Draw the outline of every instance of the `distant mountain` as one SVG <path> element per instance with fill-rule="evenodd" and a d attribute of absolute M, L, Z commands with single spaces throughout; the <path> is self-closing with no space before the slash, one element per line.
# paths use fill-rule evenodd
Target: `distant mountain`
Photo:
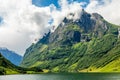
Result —
<path fill-rule="evenodd" d="M 0 48 L 0 52 L 6 59 L 10 60 L 13 64 L 18 65 L 19 65 L 22 60 L 22 56 L 21 56 L 16 53 L 12 51 L 7 49 L 8 48 Z"/>
<path fill-rule="evenodd" d="M 52 72 L 102 72 L 115 72 L 120 71 L 120 63 L 119 65 L 120 59 L 120 26 L 115 25 L 108 22 L 100 15 L 96 13 L 90 14 L 83 10 L 80 15 L 80 18 L 75 20 L 72 18 L 70 17 L 74 17 L 74 14 L 73 13 L 69 14 L 70 18 L 66 17 L 64 19 L 54 32 L 48 32 L 50 33 L 44 35 L 42 39 L 41 39 L 35 44 L 33 44 L 27 49 L 22 62 L 21 65 L 23 67 L 28 67 L 32 68 L 33 67 L 37 67 Z"/>

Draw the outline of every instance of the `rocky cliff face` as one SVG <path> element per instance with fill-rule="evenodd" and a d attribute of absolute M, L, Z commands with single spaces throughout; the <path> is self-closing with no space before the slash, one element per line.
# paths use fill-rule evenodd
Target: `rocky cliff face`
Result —
<path fill-rule="evenodd" d="M 50 33 L 50 32 L 43 37 L 38 43 L 40 42 L 49 44 L 54 42 L 61 41 L 65 37 L 70 40 L 67 41 L 67 42 L 71 41 L 80 42 L 82 40 L 87 39 L 93 36 L 93 37 L 95 36 L 100 37 L 107 31 L 110 26 L 107 26 L 107 22 L 103 19 L 103 17 L 96 13 L 90 14 L 86 12 L 83 10 L 81 13 L 80 19 L 75 20 L 71 19 L 67 19 L 66 16 L 63 21 L 53 33 Z M 92 34 L 89 36 L 87 36 L 87 34 Z M 72 16 L 74 16 L 73 14 Z"/>
<path fill-rule="evenodd" d="M 118 33 L 118 26 L 111 24 L 106 21 L 105 21 L 103 17 L 96 13 L 90 14 L 88 13 L 83 10 L 80 16 L 80 18 L 75 20 L 71 18 L 65 17 L 63 21 L 57 28 L 54 32 L 50 32 L 47 34 L 35 44 L 32 45 L 27 49 L 22 62 L 21 66 L 26 67 L 38 67 L 42 69 L 47 69 L 50 71 L 57 72 L 61 71 L 60 72 L 64 71 L 65 72 L 71 72 L 88 71 L 93 71 L 101 67 L 105 67 L 107 65 L 112 61 L 119 57 L 119 52 L 114 52 L 114 49 L 116 49 L 116 51 L 119 51 L 117 47 L 119 42 L 118 37 L 117 39 Z M 70 16 L 74 16 L 73 12 L 72 14 L 71 12 Z"/>

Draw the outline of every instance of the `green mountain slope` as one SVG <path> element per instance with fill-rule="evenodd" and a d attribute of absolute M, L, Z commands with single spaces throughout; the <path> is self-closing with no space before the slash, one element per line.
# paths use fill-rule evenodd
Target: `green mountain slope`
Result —
<path fill-rule="evenodd" d="M 20 73 L 20 72 L 17 67 L 17 66 L 14 65 L 9 61 L 2 56 L 0 52 L 0 75 L 7 74 L 15 74 Z"/>
<path fill-rule="evenodd" d="M 22 62 L 21 65 L 22 67 L 33 68 L 31 67 L 36 67 L 50 71 L 55 72 L 88 72 L 93 71 L 91 72 L 98 71 L 96 72 L 107 71 L 120 71 L 119 67 L 120 66 L 116 64 L 119 64 L 120 52 L 120 39 L 118 38 L 119 32 L 118 28 L 120 28 L 120 26 L 117 26 L 107 22 L 108 21 L 105 21 L 103 17 L 96 13 L 90 14 L 84 11 L 83 11 L 81 17 L 80 15 L 80 19 L 75 21 L 74 20 L 70 20 L 66 18 L 63 21 L 53 33 L 50 32 L 47 34 L 35 44 L 33 44 L 27 49 Z M 110 65 L 113 64 L 114 62 L 114 65 Z"/>
<path fill-rule="evenodd" d="M 0 75 L 13 74 L 22 74 L 29 73 L 30 74 L 35 73 L 39 73 L 44 72 L 40 69 L 35 67 L 31 68 L 24 68 L 17 66 L 13 64 L 8 60 L 1 55 L 1 52 L 0 54 Z"/>

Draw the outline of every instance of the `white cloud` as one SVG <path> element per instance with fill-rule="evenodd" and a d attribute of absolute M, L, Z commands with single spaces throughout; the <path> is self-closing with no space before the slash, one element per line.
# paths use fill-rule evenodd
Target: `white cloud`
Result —
<path fill-rule="evenodd" d="M 67 18 L 70 13 L 71 13 L 75 14 L 74 19 L 78 19 L 80 17 L 80 13 L 82 9 L 82 7 L 81 7 L 84 3 L 73 2 L 69 4 L 67 0 L 59 0 L 59 4 L 61 5 L 61 10 L 56 10 L 56 9 L 52 12 L 52 16 L 53 20 L 54 20 L 53 25 L 58 26 L 66 16 Z"/>
<path fill-rule="evenodd" d="M 120 8 L 119 10 L 120 7 L 119 2 L 120 4 L 120 0 L 101 0 L 101 2 L 100 4 L 100 0 L 91 0 L 86 9 L 86 11 L 92 13 L 96 12 L 100 14 L 108 21 L 112 23 L 117 24 L 119 25 L 120 23 L 120 14 L 119 16 L 120 12 Z"/>
<path fill-rule="evenodd" d="M 51 27 L 50 28 L 48 22 L 52 17 L 53 19 L 53 24 L 51 24 L 56 26 L 59 25 L 64 18 L 65 17 L 70 13 L 75 13 L 77 19 L 79 12 L 80 14 L 81 8 L 81 3 L 74 2 L 70 4 L 69 4 L 67 0 L 60 0 L 59 3 L 61 7 L 61 10 L 56 9 L 56 8 L 52 3 L 50 6 L 46 7 L 38 7 L 34 5 L 33 5 L 31 0 L 20 0 L 22 1 L 15 0 L 9 1 L 11 0 L 0 0 L 0 15 L 3 19 L 4 24 L 0 25 L 0 47 L 7 47 L 7 48 L 17 52 L 22 55 L 23 55 L 27 47 L 28 48 L 34 41 L 34 40 L 39 38 L 43 36 L 44 34 L 44 33 L 48 32 Z"/>
<path fill-rule="evenodd" d="M 4 23 L 0 25 L 0 47 L 6 47 L 19 53 L 22 55 L 23 55 L 26 48 L 29 47 L 34 40 L 39 38 L 42 37 L 43 34 L 49 30 L 48 23 L 49 18 L 50 20 L 50 8 L 48 7 L 37 7 L 33 5 L 32 4 L 31 0 L 22 0 L 18 2 L 18 0 L 11 0 L 13 1 L 7 0 L 0 0 L 0 15 L 3 19 L 3 21 Z"/>

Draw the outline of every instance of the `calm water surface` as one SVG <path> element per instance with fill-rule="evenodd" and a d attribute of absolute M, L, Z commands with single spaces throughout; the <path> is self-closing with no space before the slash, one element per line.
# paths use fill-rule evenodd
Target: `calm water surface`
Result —
<path fill-rule="evenodd" d="M 110 74 L 104 73 L 82 73 L 76 74 L 78 73 L 74 74 L 76 73 L 72 74 L 67 74 L 69 73 L 65 74 L 66 73 L 62 74 L 39 74 L 25 75 L 12 75 L 0 76 L 0 80 L 120 80 L 120 72 L 119 74 L 117 73 L 108 73 Z"/>

